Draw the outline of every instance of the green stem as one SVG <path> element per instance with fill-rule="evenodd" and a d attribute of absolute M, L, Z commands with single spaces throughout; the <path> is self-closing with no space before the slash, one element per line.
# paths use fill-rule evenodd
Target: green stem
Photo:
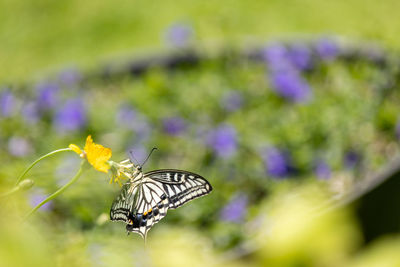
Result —
<path fill-rule="evenodd" d="M 18 178 L 15 184 L 16 186 L 21 181 L 28 172 L 29 170 L 33 168 L 33 166 L 37 164 L 40 161 L 54 154 L 61 152 L 68 151 L 73 151 L 69 148 L 64 148 L 62 149 L 56 150 L 49 153 L 41 157 L 32 163 Z"/>
<path fill-rule="evenodd" d="M 28 219 L 30 215 L 40 208 L 43 205 L 49 201 L 53 199 L 59 195 L 63 192 L 70 186 L 78 180 L 83 171 L 83 167 L 86 161 L 84 159 L 81 164 L 80 168 L 76 174 L 70 181 L 44 200 L 35 207 L 25 216 L 24 220 Z"/>
<path fill-rule="evenodd" d="M 20 187 L 19 186 L 15 186 L 14 188 L 7 192 L 0 194 L 0 198 L 7 197 L 15 193 L 20 190 Z"/>

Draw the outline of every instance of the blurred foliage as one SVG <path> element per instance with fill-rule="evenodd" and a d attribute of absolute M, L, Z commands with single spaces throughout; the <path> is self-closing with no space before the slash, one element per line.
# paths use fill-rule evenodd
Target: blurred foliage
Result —
<path fill-rule="evenodd" d="M 90 67 L 97 67 L 99 62 L 108 60 L 116 57 L 123 58 L 125 54 L 134 50 L 134 54 L 141 54 L 158 49 L 165 49 L 164 32 L 165 28 L 177 22 L 185 22 L 192 25 L 196 33 L 196 41 L 207 43 L 207 47 L 213 50 L 221 43 L 229 43 L 233 45 L 240 45 L 259 42 L 268 39 L 295 34 L 307 35 L 311 34 L 334 33 L 347 37 L 365 39 L 377 39 L 391 47 L 397 47 L 400 43 L 397 32 L 399 24 L 395 10 L 400 8 L 397 0 L 386 0 L 381 2 L 356 0 L 327 2 L 308 0 L 286 2 L 280 1 L 245 0 L 212 2 L 180 1 L 155 1 L 148 3 L 141 1 L 119 1 L 117 5 L 113 1 L 82 2 L 77 0 L 60 3 L 49 0 L 32 1 L 16 0 L 1 0 L 0 5 L 0 57 L 3 63 L 0 67 L 0 80 L 8 82 L 25 81 L 33 76 L 40 78 L 44 73 L 53 72 L 56 65 L 60 68 L 68 64 Z"/>

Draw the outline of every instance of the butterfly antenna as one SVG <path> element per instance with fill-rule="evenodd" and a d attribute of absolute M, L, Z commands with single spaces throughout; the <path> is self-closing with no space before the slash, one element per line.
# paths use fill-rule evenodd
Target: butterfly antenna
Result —
<path fill-rule="evenodd" d="M 153 147 L 149 154 L 142 164 L 139 166 L 143 166 L 147 161 L 150 157 L 154 150 L 158 150 L 157 149 L 156 147 Z"/>
<path fill-rule="evenodd" d="M 129 153 L 132 158 L 137 164 L 138 165 L 139 165 L 139 161 L 135 158 L 133 154 L 133 150 L 129 150 Z"/>

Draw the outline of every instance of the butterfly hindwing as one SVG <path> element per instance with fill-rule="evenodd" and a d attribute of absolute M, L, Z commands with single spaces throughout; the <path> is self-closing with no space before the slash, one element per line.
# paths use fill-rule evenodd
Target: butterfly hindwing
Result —
<path fill-rule="evenodd" d="M 162 183 L 144 178 L 138 187 L 138 196 L 137 200 L 134 205 L 130 216 L 131 222 L 130 221 L 131 226 L 127 228 L 129 232 L 130 231 L 136 232 L 144 236 L 145 236 L 152 226 L 165 217 L 169 206 L 169 199 L 165 193 L 162 188 Z"/>
<path fill-rule="evenodd" d="M 163 169 L 159 170 L 153 171 L 144 174 L 144 176 L 151 179 L 155 181 L 161 182 L 164 190 L 168 197 L 170 201 L 169 208 L 173 209 L 177 208 L 190 201 L 196 198 L 200 197 L 209 193 L 212 191 L 212 188 L 208 181 L 199 175 L 191 172 L 179 170 L 171 169 Z"/>
<path fill-rule="evenodd" d="M 110 216 L 111 220 L 116 221 L 122 221 L 126 223 L 128 223 L 129 219 L 129 216 L 135 203 L 135 199 L 138 191 L 138 186 L 129 182 L 125 184 L 124 184 L 120 192 L 120 193 L 113 202 L 110 211 Z"/>

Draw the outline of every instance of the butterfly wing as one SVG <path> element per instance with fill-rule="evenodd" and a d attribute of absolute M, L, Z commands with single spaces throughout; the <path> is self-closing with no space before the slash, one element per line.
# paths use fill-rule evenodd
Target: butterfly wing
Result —
<path fill-rule="evenodd" d="M 135 232 L 144 237 L 153 225 L 162 219 L 166 215 L 169 205 L 169 200 L 166 194 L 163 190 L 162 183 L 144 178 L 141 182 L 136 184 L 129 182 L 123 186 L 120 193 L 114 201 L 111 208 L 110 215 L 111 220 L 116 221 L 124 221 L 127 225 L 127 230 L 130 232 Z"/>
<path fill-rule="evenodd" d="M 155 224 L 161 220 L 162 218 L 166 216 L 169 205 L 169 199 L 163 189 L 162 183 L 148 179 L 144 178 L 140 186 L 138 193 L 138 198 L 134 206 L 132 213 L 133 215 L 132 224 L 127 226 L 127 230 L 139 233 L 144 238 L 151 227 Z"/>
<path fill-rule="evenodd" d="M 120 192 L 120 193 L 113 202 L 110 211 L 110 219 L 114 221 L 122 221 L 126 223 L 129 223 L 129 218 L 136 200 L 138 191 L 138 185 L 133 184 L 130 182 L 126 182 L 128 183 L 124 184 Z"/>
<path fill-rule="evenodd" d="M 157 182 L 161 183 L 164 191 L 169 199 L 169 208 L 175 209 L 192 200 L 207 194 L 212 191 L 212 187 L 206 179 L 199 175 L 191 172 L 179 170 L 171 169 L 162 169 L 149 172 L 144 174 L 145 177 Z"/>

